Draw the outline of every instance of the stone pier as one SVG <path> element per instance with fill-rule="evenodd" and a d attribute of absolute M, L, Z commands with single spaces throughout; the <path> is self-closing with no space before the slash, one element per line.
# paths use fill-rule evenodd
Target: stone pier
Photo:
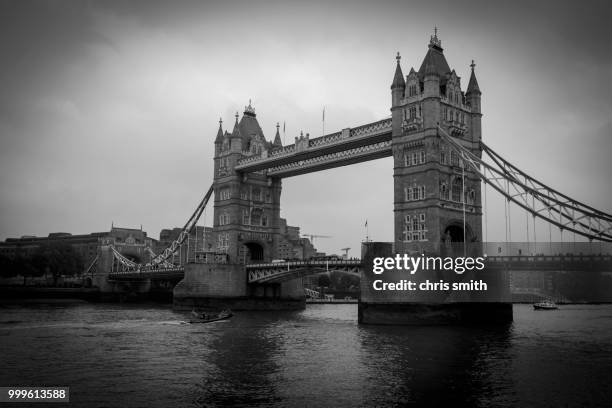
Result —
<path fill-rule="evenodd" d="M 305 308 L 305 297 L 302 282 L 299 278 L 286 282 L 271 284 L 249 284 L 247 280 L 247 273 L 243 264 L 218 264 L 190 263 L 185 266 L 185 275 L 183 280 L 178 283 L 174 289 L 173 302 L 175 310 L 190 310 L 194 308 L 201 310 L 216 310 L 228 308 L 234 310 L 292 310 Z"/>

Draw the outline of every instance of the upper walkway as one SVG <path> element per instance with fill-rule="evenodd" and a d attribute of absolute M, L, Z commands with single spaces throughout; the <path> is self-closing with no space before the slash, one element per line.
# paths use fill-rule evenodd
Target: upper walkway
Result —
<path fill-rule="evenodd" d="M 267 175 L 277 177 L 288 177 L 366 161 L 391 156 L 392 122 L 390 118 L 353 128 L 349 128 L 313 139 L 302 136 L 295 139 L 296 143 L 259 155 L 247 157 L 240 160 L 234 170 L 244 173 L 266 171 Z"/>

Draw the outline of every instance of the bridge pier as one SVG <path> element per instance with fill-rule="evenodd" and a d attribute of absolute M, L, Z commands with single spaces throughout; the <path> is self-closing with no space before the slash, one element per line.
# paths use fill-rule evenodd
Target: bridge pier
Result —
<path fill-rule="evenodd" d="M 358 305 L 358 323 L 363 324 L 398 325 L 478 324 L 509 323 L 513 320 L 509 274 L 503 271 L 488 272 L 487 270 L 467 272 L 459 275 L 452 271 L 429 271 L 421 270 L 412 275 L 405 270 L 386 270 L 381 274 L 373 274 L 373 259 L 377 257 L 395 257 L 391 243 L 370 242 L 362 244 L 362 258 L 361 295 Z M 435 283 L 442 281 L 450 283 L 457 282 L 484 281 L 488 290 L 480 291 L 423 290 L 375 290 L 373 284 L 376 279 L 385 282 L 397 282 L 408 279 L 418 285 L 427 281 Z"/>
<path fill-rule="evenodd" d="M 246 268 L 243 264 L 234 264 L 190 263 L 185 266 L 185 278 L 175 286 L 173 294 L 173 305 L 176 310 L 207 309 L 220 309 L 229 308 L 233 310 L 293 310 L 305 308 L 305 297 L 302 283 L 300 279 L 274 284 L 248 284 Z"/>

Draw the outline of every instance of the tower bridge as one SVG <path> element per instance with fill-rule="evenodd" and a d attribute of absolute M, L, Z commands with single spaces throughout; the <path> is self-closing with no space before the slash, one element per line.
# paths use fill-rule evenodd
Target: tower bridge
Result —
<path fill-rule="evenodd" d="M 403 75 L 398 52 L 391 88 L 391 117 L 353 128 L 348 128 L 316 138 L 301 134 L 288 146 L 282 146 L 278 123 L 274 140 L 266 140 L 251 102 L 245 107 L 242 117 L 237 113 L 231 131 L 224 129 L 221 120 L 214 143 L 213 183 L 177 238 L 169 247 L 146 264 L 138 265 L 107 249 L 106 269 L 114 280 L 159 276 L 164 273 L 184 274 L 174 290 L 175 306 L 191 309 L 194 305 L 252 308 L 285 308 L 304 307 L 304 291 L 299 277 L 333 268 L 361 275 L 360 323 L 419 323 L 425 321 L 489 320 L 506 321 L 512 318 L 508 275 L 502 270 L 488 275 L 466 274 L 460 279 L 482 278 L 487 280 L 489 291 L 477 294 L 395 294 L 374 293 L 368 285 L 372 279 L 371 262 L 373 257 L 404 253 L 440 254 L 456 243 L 475 246 L 482 241 L 482 219 L 486 209 L 483 203 L 482 186 L 489 186 L 532 217 L 592 240 L 612 242 L 612 216 L 575 200 L 547 186 L 510 163 L 483 142 L 481 126 L 481 93 L 472 60 L 467 87 L 462 87 L 462 79 L 446 60 L 438 34 L 431 37 L 425 56 L 418 70 L 411 68 L 407 76 Z M 394 192 L 393 243 L 364 243 L 361 260 L 321 264 L 309 261 L 298 264 L 270 262 L 278 258 L 284 239 L 280 231 L 280 201 L 283 178 L 392 156 Z M 213 252 L 206 262 L 191 262 L 172 272 L 171 257 L 182 246 L 211 199 L 214 207 L 213 228 Z M 398 271 L 391 271 L 391 277 L 402 278 Z"/>

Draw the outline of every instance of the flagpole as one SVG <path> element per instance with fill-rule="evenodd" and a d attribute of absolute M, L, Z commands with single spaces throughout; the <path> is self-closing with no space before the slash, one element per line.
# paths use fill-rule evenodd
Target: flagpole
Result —
<path fill-rule="evenodd" d="M 323 107 L 322 124 L 322 136 L 326 135 L 325 134 L 325 106 Z"/>

